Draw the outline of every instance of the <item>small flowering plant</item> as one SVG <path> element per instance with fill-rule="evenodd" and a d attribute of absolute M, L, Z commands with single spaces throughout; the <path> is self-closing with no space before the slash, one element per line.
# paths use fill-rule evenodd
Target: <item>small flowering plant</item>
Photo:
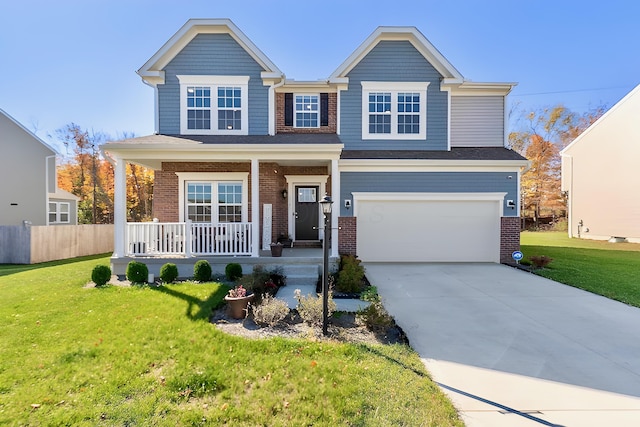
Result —
<path fill-rule="evenodd" d="M 236 287 L 228 291 L 228 296 L 232 298 L 241 298 L 246 296 L 247 294 L 247 290 L 241 285 L 237 285 Z"/>
<path fill-rule="evenodd" d="M 272 279 L 269 279 L 269 280 L 265 282 L 265 286 L 267 290 L 273 290 L 277 289 L 277 285 L 275 283 Z"/>

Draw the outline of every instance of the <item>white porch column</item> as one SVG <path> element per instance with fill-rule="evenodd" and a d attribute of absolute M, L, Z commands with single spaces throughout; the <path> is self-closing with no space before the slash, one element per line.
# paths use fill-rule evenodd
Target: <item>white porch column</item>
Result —
<path fill-rule="evenodd" d="M 340 195 L 340 176 L 337 159 L 333 159 L 331 162 L 331 192 L 333 203 L 331 222 L 331 257 L 338 257 L 339 255 L 338 251 L 339 247 L 338 236 L 339 236 L 338 223 L 338 218 L 340 215 L 341 204 Z"/>
<path fill-rule="evenodd" d="M 251 159 L 251 205 L 252 209 L 251 213 L 252 233 L 252 247 L 252 257 L 259 257 L 260 241 L 260 225 L 259 221 L 260 215 L 259 192 L 259 159 Z"/>
<path fill-rule="evenodd" d="M 127 215 L 126 214 L 126 163 L 123 158 L 115 157 L 114 160 L 114 243 L 114 251 L 113 256 L 117 258 L 126 256 L 125 240 Z"/>

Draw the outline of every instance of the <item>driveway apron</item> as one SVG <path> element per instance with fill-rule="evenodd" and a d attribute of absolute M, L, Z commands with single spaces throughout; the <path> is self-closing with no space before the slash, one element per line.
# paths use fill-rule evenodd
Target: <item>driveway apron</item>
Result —
<path fill-rule="evenodd" d="M 497 264 L 467 264 L 365 263 L 368 280 L 377 288 L 387 309 L 408 336 L 411 345 L 419 354 L 435 380 L 453 401 L 468 426 L 623 426 L 640 426 L 640 309 L 635 308 L 510 267 Z"/>

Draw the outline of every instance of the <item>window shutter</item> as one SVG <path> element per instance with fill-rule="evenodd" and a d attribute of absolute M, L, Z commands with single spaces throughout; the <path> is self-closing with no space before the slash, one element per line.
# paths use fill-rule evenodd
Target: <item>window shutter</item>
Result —
<path fill-rule="evenodd" d="M 329 106 L 328 93 L 321 93 L 320 96 L 320 125 L 323 126 L 328 126 L 329 124 Z"/>
<path fill-rule="evenodd" d="M 287 126 L 293 126 L 293 93 L 285 93 L 284 96 L 285 96 L 284 109 L 284 125 Z"/>

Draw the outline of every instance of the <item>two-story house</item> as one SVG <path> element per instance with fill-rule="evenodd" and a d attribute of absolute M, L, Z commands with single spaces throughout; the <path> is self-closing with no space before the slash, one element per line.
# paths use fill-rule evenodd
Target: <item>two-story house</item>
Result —
<path fill-rule="evenodd" d="M 77 209 L 78 197 L 57 187 L 56 160 L 57 151 L 43 141 L 4 111 L 0 109 L 0 147 L 2 151 L 0 158 L 0 225 L 34 225 L 38 226 L 53 225 L 77 225 Z"/>
<path fill-rule="evenodd" d="M 477 83 L 466 80 L 415 27 L 378 27 L 328 78 L 317 81 L 292 81 L 228 19 L 194 19 L 189 21 L 137 71 L 155 93 L 155 134 L 106 144 L 102 148 L 115 165 L 115 249 L 113 257 L 114 272 L 122 274 L 127 261 L 135 257 L 173 256 L 191 259 L 224 255 L 256 257 L 282 234 L 292 237 L 294 248 L 324 239 L 319 200 L 326 194 L 333 197 L 331 256 L 349 252 L 367 261 L 506 262 L 519 246 L 519 181 L 528 161 L 506 147 L 506 98 L 514 83 Z M 125 166 L 128 161 L 155 169 L 154 214 L 157 220 L 151 223 L 126 223 L 126 189 Z"/>

